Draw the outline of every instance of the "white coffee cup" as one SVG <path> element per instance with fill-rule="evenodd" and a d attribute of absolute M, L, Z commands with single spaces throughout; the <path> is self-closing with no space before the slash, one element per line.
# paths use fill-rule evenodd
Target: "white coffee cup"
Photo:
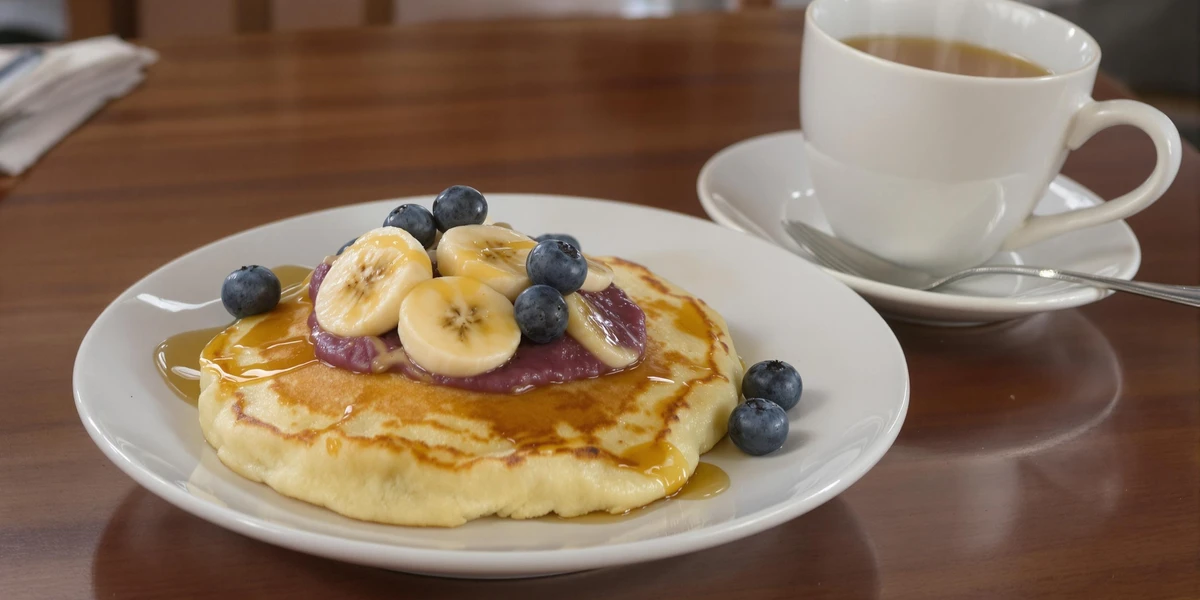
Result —
<path fill-rule="evenodd" d="M 1066 232 L 1131 216 L 1155 202 L 1173 182 L 1181 162 L 1181 142 L 1176 128 L 1164 114 L 1146 104 L 1125 100 L 1098 102 L 1091 98 L 1101 53 L 1094 39 L 1076 26 L 1050 13 L 1010 0 L 815 0 L 807 10 L 801 73 L 801 118 L 815 194 L 837 236 L 897 264 L 942 274 L 984 263 L 999 251 L 1023 247 Z M 1030 216 L 1069 154 L 1102 129 L 1125 123 L 1147 132 L 1157 150 L 1157 163 L 1147 180 L 1133 191 L 1101 205 L 1050 216 Z M 959 75 L 907 66 L 858 51 L 839 40 L 865 35 L 905 35 L 968 42 L 1022 57 L 1052 71 L 1044 77 L 996 78 Z"/>

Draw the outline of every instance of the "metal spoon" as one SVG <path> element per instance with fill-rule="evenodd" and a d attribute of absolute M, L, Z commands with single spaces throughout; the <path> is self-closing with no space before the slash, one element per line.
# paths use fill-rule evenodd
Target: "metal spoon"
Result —
<path fill-rule="evenodd" d="M 823 266 L 850 275 L 923 291 L 930 291 L 950 283 L 974 276 L 1005 274 L 1064 281 L 1117 291 L 1121 291 L 1200 308 L 1200 287 L 1139 282 L 1044 267 L 1016 265 L 991 265 L 966 269 L 944 277 L 937 277 L 891 263 L 801 222 L 784 220 L 782 224 L 785 231 Z"/>

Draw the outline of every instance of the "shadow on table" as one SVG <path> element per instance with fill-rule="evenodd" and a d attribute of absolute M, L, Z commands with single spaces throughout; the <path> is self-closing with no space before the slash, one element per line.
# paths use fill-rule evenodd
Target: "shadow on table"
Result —
<path fill-rule="evenodd" d="M 1111 427 L 1123 392 L 1122 368 L 1116 352 L 1103 333 L 1078 311 L 1068 310 L 982 328 L 943 329 L 897 324 L 892 325 L 908 357 L 912 379 L 911 405 L 902 431 L 886 460 L 911 464 L 937 465 L 936 475 L 891 481 L 883 489 L 896 490 L 886 506 L 920 505 L 931 508 L 926 525 L 940 532 L 936 551 L 959 560 L 987 561 L 1005 549 L 1052 539 L 1073 540 L 1102 535 L 1120 513 L 1131 472 L 1137 463 L 1126 446 L 1128 440 Z"/>
<path fill-rule="evenodd" d="M 279 548 L 226 531 L 176 508 L 139 487 L 124 499 L 105 528 L 93 560 L 94 596 L 101 598 L 156 598 L 165 597 L 216 598 L 248 597 L 341 599 L 380 595 L 392 598 L 457 598 L 654 599 L 694 596 L 740 599 L 755 591 L 772 597 L 835 598 L 878 598 L 879 584 L 874 550 L 852 509 L 837 498 L 800 518 L 750 538 L 694 554 L 637 565 L 536 579 L 483 581 L 443 579 L 411 575 L 341 563 Z"/>
<path fill-rule="evenodd" d="M 896 446 L 959 455 L 1030 455 L 1076 438 L 1105 421 L 1118 404 L 1123 386 L 1121 365 L 1111 344 L 1102 332 L 1077 310 L 1066 310 L 978 328 L 938 328 L 897 323 L 891 325 L 905 351 L 911 374 L 912 395 L 908 415 Z"/>

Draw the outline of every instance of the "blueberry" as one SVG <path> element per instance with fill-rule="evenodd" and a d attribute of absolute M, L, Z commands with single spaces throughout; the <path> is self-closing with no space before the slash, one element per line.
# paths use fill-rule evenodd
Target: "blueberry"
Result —
<path fill-rule="evenodd" d="M 538 243 L 530 252 L 526 261 L 527 273 L 533 284 L 544 284 L 554 288 L 564 295 L 577 291 L 583 284 L 587 276 L 587 261 L 575 246 L 561 240 L 547 240 Z"/>
<path fill-rule="evenodd" d="M 339 250 L 335 253 L 340 256 L 345 250 L 356 242 L 358 238 L 355 238 L 345 243 Z"/>
<path fill-rule="evenodd" d="M 750 367 L 744 375 L 741 388 L 743 397 L 748 398 L 761 398 L 766 399 L 780 406 L 785 410 L 789 410 L 797 405 L 802 393 L 802 380 L 795 368 L 784 362 L 776 360 L 758 362 Z"/>
<path fill-rule="evenodd" d="M 436 235 L 436 228 L 433 215 L 429 210 L 418 204 L 404 204 L 391 211 L 383 223 L 383 227 L 396 227 L 404 230 L 413 236 L 424 248 L 429 248 L 433 245 Z"/>
<path fill-rule="evenodd" d="M 482 224 L 486 218 L 488 213 L 487 202 L 482 194 L 470 186 L 456 185 L 448 188 L 440 193 L 435 199 L 432 206 L 432 213 L 438 229 L 444 232 L 454 227 L 473 224 Z"/>
<path fill-rule="evenodd" d="M 254 265 L 252 266 L 243 266 L 226 277 L 221 290 L 221 299 L 226 310 L 236 318 L 242 318 L 267 312 L 275 308 L 281 298 L 281 284 L 276 275 L 270 270 L 262 266 Z"/>
<path fill-rule="evenodd" d="M 533 342 L 541 344 L 550 342 L 562 336 L 566 330 L 568 322 L 568 311 L 566 301 L 559 291 L 547 285 L 533 285 L 520 293 L 514 304 L 515 318 L 522 333 Z"/>
<path fill-rule="evenodd" d="M 775 451 L 782 447 L 788 435 L 789 425 L 787 414 L 779 405 L 761 398 L 751 398 L 736 407 L 729 417 L 728 432 L 730 438 L 737 447 L 747 454 L 755 456 L 761 456 Z"/>
<path fill-rule="evenodd" d="M 556 233 L 547 233 L 535 238 L 538 242 L 554 239 L 564 241 L 573 245 L 578 250 L 582 251 L 582 247 L 578 240 L 575 237 L 568 234 Z"/>

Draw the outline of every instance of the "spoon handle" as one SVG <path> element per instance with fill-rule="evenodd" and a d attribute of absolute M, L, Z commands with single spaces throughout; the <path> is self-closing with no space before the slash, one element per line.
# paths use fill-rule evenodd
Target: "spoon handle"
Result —
<path fill-rule="evenodd" d="M 931 285 L 929 289 L 968 277 L 991 274 L 1004 274 L 1030 276 L 1070 282 L 1139 295 L 1200 308 L 1200 287 L 1140 282 L 1054 269 L 1014 265 L 995 265 L 975 268 L 950 276 Z"/>

